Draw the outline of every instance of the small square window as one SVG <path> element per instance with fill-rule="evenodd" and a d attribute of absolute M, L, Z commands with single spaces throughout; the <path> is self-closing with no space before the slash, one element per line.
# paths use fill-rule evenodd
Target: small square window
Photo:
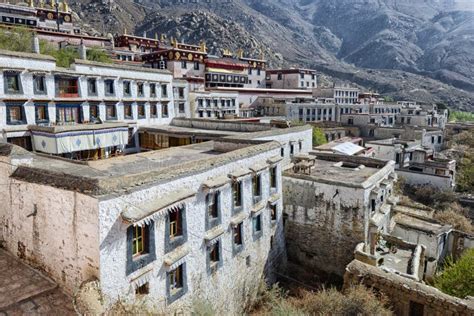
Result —
<path fill-rule="evenodd" d="M 179 113 L 185 113 L 185 103 L 179 103 L 178 108 Z"/>
<path fill-rule="evenodd" d="M 187 62 L 186 61 L 182 61 L 181 64 L 181 68 L 183 69 L 187 69 Z"/>
<path fill-rule="evenodd" d="M 35 75 L 33 76 L 34 84 L 34 93 L 37 94 L 43 95 L 46 94 L 46 87 L 45 76 L 43 75 Z"/>
<path fill-rule="evenodd" d="M 98 105 L 94 104 L 90 104 L 89 108 L 89 112 L 90 120 L 91 121 L 95 120 L 99 118 L 99 112 Z"/>
<path fill-rule="evenodd" d="M 123 84 L 123 92 L 124 96 L 131 96 L 131 85 L 130 81 L 124 81 Z"/>
<path fill-rule="evenodd" d="M 48 107 L 46 104 L 42 104 L 36 105 L 35 103 L 35 117 L 36 123 L 45 123 L 49 121 L 48 111 Z"/>
<path fill-rule="evenodd" d="M 23 105 L 7 105 L 7 124 L 10 125 L 22 124 L 26 124 L 26 121 L 24 112 Z"/>
<path fill-rule="evenodd" d="M 169 213 L 169 234 L 170 238 L 172 238 L 182 236 L 183 232 L 182 227 L 182 212 L 180 208 L 179 210 L 172 212 Z"/>
<path fill-rule="evenodd" d="M 139 104 L 137 105 L 138 117 L 143 119 L 144 118 L 146 117 L 145 106 L 145 104 Z"/>
<path fill-rule="evenodd" d="M 131 119 L 133 118 L 132 105 L 129 103 L 125 104 L 124 105 L 124 118 L 127 119 Z"/>
<path fill-rule="evenodd" d="M 14 94 L 21 93 L 21 84 L 20 75 L 19 73 L 11 72 L 4 72 L 5 88 L 5 93 L 8 94 Z"/>
<path fill-rule="evenodd" d="M 108 79 L 104 81 L 105 89 L 105 95 L 108 96 L 114 96 L 115 92 L 114 85 L 114 80 L 112 79 Z"/>
<path fill-rule="evenodd" d="M 117 119 L 116 112 L 116 108 L 115 104 L 109 104 L 107 105 L 106 106 L 106 119 L 108 120 L 112 120 Z"/>
<path fill-rule="evenodd" d="M 167 118 L 169 116 L 168 109 L 168 103 L 162 103 L 162 116 L 163 118 Z"/>
<path fill-rule="evenodd" d="M 152 118 L 156 118 L 157 116 L 157 106 L 155 104 L 151 104 L 150 107 L 150 115 Z"/>
<path fill-rule="evenodd" d="M 133 227 L 132 246 L 132 256 L 134 257 L 142 255 L 147 253 L 148 249 L 147 240 L 148 242 L 148 225 L 141 226 L 143 227 L 135 226 Z"/>
<path fill-rule="evenodd" d="M 218 218 L 219 214 L 219 193 L 217 192 L 209 194 L 208 194 L 206 198 L 207 202 L 208 214 L 209 218 L 212 219 Z"/>
<path fill-rule="evenodd" d="M 136 288 L 135 293 L 137 295 L 145 295 L 149 294 L 149 284 L 148 282 Z"/>
<path fill-rule="evenodd" d="M 199 70 L 200 69 L 200 65 L 199 62 L 195 62 L 194 65 L 194 70 Z"/>
<path fill-rule="evenodd" d="M 150 83 L 150 97 L 156 97 L 156 84 L 154 83 Z"/>
<path fill-rule="evenodd" d="M 167 89 L 168 89 L 166 84 L 162 84 L 164 85 L 161 85 L 161 94 L 163 98 L 167 97 L 168 95 Z"/>
<path fill-rule="evenodd" d="M 144 83 L 140 82 L 138 83 L 137 84 L 137 93 L 138 97 L 143 97 L 144 95 Z"/>
<path fill-rule="evenodd" d="M 94 78 L 90 78 L 87 80 L 88 94 L 90 96 L 97 96 L 97 80 Z"/>
<path fill-rule="evenodd" d="M 233 198 L 233 203 L 234 207 L 241 207 L 242 205 L 242 183 L 239 181 L 235 181 L 233 184 L 232 188 Z"/>
<path fill-rule="evenodd" d="M 233 227 L 233 242 L 235 246 L 241 246 L 243 243 L 242 233 L 243 223 L 239 223 L 239 224 Z"/>

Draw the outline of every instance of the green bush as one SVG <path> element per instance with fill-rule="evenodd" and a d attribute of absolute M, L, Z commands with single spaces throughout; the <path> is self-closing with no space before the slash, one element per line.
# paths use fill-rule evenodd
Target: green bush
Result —
<path fill-rule="evenodd" d="M 88 48 L 86 52 L 88 60 L 93 61 L 105 63 L 110 63 L 113 61 L 112 60 L 108 54 L 103 50 L 97 48 L 91 47 L 93 48 Z"/>
<path fill-rule="evenodd" d="M 317 127 L 313 127 L 312 136 L 313 146 L 319 146 L 327 143 L 327 140 L 325 135 L 322 129 Z"/>
<path fill-rule="evenodd" d="M 24 27 L 18 27 L 11 29 L 0 29 L 0 49 L 22 52 L 32 52 L 32 32 Z"/>
<path fill-rule="evenodd" d="M 449 117 L 449 121 L 452 122 L 474 122 L 474 113 L 469 112 L 455 111 L 451 111 Z"/>
<path fill-rule="evenodd" d="M 461 298 L 464 298 L 468 296 L 474 296 L 474 249 L 470 249 L 465 251 L 463 255 L 456 262 L 450 256 L 446 259 L 443 271 L 435 277 L 434 283 L 436 287 L 445 293 Z"/>

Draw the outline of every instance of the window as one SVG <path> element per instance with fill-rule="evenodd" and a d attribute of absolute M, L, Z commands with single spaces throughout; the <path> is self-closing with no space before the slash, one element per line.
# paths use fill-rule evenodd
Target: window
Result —
<path fill-rule="evenodd" d="M 35 117 L 36 123 L 47 123 L 49 120 L 48 112 L 48 108 L 47 104 L 35 104 Z"/>
<path fill-rule="evenodd" d="M 115 104 L 107 104 L 106 107 L 106 119 L 108 120 L 112 120 L 117 118 L 116 113 L 116 108 Z"/>
<path fill-rule="evenodd" d="M 259 67 L 257 70 L 257 75 L 260 76 L 261 74 L 261 70 Z"/>
<path fill-rule="evenodd" d="M 99 112 L 98 105 L 94 104 L 90 104 L 89 109 L 89 110 L 90 121 L 92 121 L 99 118 Z"/>
<path fill-rule="evenodd" d="M 208 248 L 209 266 L 211 273 L 216 271 L 218 267 L 220 260 L 220 241 L 218 241 L 214 244 L 209 246 Z"/>
<path fill-rule="evenodd" d="M 371 212 L 372 214 L 375 213 L 376 209 L 376 201 L 375 199 L 371 199 Z"/>
<path fill-rule="evenodd" d="M 70 98 L 79 96 L 78 86 L 78 82 L 77 78 L 72 78 L 68 77 L 66 78 L 56 77 L 56 81 L 55 83 L 57 88 L 56 95 L 59 97 Z"/>
<path fill-rule="evenodd" d="M 80 107 L 76 105 L 65 105 L 61 106 L 57 104 L 56 107 L 56 119 L 57 123 L 81 123 Z"/>
<path fill-rule="evenodd" d="M 97 80 L 94 78 L 90 78 L 87 80 L 88 94 L 90 96 L 97 96 Z"/>
<path fill-rule="evenodd" d="M 144 95 L 144 83 L 140 82 L 138 83 L 137 84 L 137 93 L 138 97 L 143 97 Z"/>
<path fill-rule="evenodd" d="M 124 118 L 128 119 L 132 119 L 133 117 L 132 109 L 132 105 L 130 103 L 126 103 L 125 105 L 124 103 Z"/>
<path fill-rule="evenodd" d="M 243 223 L 239 223 L 239 224 L 233 227 L 233 244 L 236 246 L 242 246 L 243 244 L 242 231 Z"/>
<path fill-rule="evenodd" d="M 150 104 L 150 115 L 152 118 L 156 118 L 157 116 L 157 106 L 154 104 Z"/>
<path fill-rule="evenodd" d="M 149 84 L 150 88 L 150 97 L 156 97 L 156 85 L 155 83 L 151 83 Z"/>
<path fill-rule="evenodd" d="M 34 93 L 37 94 L 46 94 L 46 87 L 45 76 L 43 75 L 35 75 L 33 76 L 34 86 Z"/>
<path fill-rule="evenodd" d="M 435 138 L 433 135 L 431 138 L 431 143 L 434 144 L 435 142 Z"/>
<path fill-rule="evenodd" d="M 277 167 L 273 167 L 271 168 L 270 169 L 270 186 L 272 189 L 276 189 L 277 187 Z"/>
<path fill-rule="evenodd" d="M 127 230 L 127 255 L 126 274 L 128 275 L 133 272 L 144 267 L 156 259 L 154 240 L 154 223 L 152 220 L 151 222 L 142 226 L 129 226 Z"/>
<path fill-rule="evenodd" d="M 282 80 L 282 73 L 278 73 L 277 78 L 277 80 Z"/>
<path fill-rule="evenodd" d="M 187 61 L 181 61 L 181 68 L 183 69 L 187 69 Z"/>
<path fill-rule="evenodd" d="M 252 181 L 253 194 L 254 198 L 256 198 L 260 197 L 262 192 L 261 191 L 261 176 L 258 174 L 253 176 Z"/>
<path fill-rule="evenodd" d="M 137 295 L 145 295 L 149 294 L 149 284 L 148 282 L 136 288 L 135 293 Z"/>
<path fill-rule="evenodd" d="M 179 98 L 184 98 L 184 88 L 180 87 L 178 89 L 178 94 Z"/>
<path fill-rule="evenodd" d="M 294 144 L 291 144 L 290 147 L 290 155 L 293 155 L 294 153 Z"/>
<path fill-rule="evenodd" d="M 303 79 L 305 78 L 305 74 L 304 73 L 300 73 L 300 78 Z"/>
<path fill-rule="evenodd" d="M 257 215 L 252 218 L 253 230 L 254 233 L 260 233 L 262 231 L 261 218 L 262 215 L 260 214 L 258 215 Z"/>
<path fill-rule="evenodd" d="M 105 89 L 105 95 L 108 96 L 113 96 L 115 94 L 114 87 L 114 80 L 112 79 L 108 79 L 104 81 Z"/>
<path fill-rule="evenodd" d="M 4 74 L 5 86 L 4 84 L 6 94 L 12 94 L 21 93 L 22 89 L 21 90 L 21 85 L 20 74 L 15 72 L 4 72 Z"/>
<path fill-rule="evenodd" d="M 277 220 L 277 205 L 275 204 L 270 206 L 271 217 L 271 221 L 273 222 Z"/>
<path fill-rule="evenodd" d="M 164 84 L 162 85 L 161 86 L 161 93 L 162 97 L 167 97 L 168 95 L 167 90 L 167 86 L 168 85 Z"/>
<path fill-rule="evenodd" d="M 169 213 L 169 238 L 173 238 L 184 235 L 183 234 L 182 223 L 182 211 L 180 208 L 179 210 L 172 212 Z"/>
<path fill-rule="evenodd" d="M 438 136 L 438 143 L 442 143 L 442 136 Z"/>
<path fill-rule="evenodd" d="M 169 272 L 168 271 L 169 288 L 169 292 L 171 296 L 180 291 L 183 289 L 183 265 L 180 265 L 175 269 Z"/>
<path fill-rule="evenodd" d="M 168 111 L 168 103 L 162 103 L 162 116 L 163 118 L 167 118 L 169 114 Z"/>
<path fill-rule="evenodd" d="M 123 84 L 123 95 L 126 96 L 131 96 L 131 85 L 130 81 L 124 81 Z"/>
<path fill-rule="evenodd" d="M 217 224 L 219 223 L 219 192 L 213 192 L 215 193 L 211 193 L 206 196 L 207 212 L 207 227 L 205 228 L 209 229 L 213 227 Z"/>
<path fill-rule="evenodd" d="M 146 240 L 148 231 L 147 227 L 149 227 L 146 225 L 141 227 L 137 226 L 133 227 L 132 248 L 132 255 L 134 256 L 138 256 L 146 253 Z"/>
<path fill-rule="evenodd" d="M 233 184 L 232 190 L 233 196 L 233 203 L 234 207 L 241 207 L 242 205 L 242 183 L 238 181 L 235 181 Z"/>
<path fill-rule="evenodd" d="M 199 62 L 194 62 L 194 70 L 199 70 L 200 69 L 200 65 Z"/>
<path fill-rule="evenodd" d="M 26 124 L 26 118 L 24 112 L 23 105 L 19 104 L 14 104 L 8 105 L 7 103 L 7 124 L 9 125 Z"/>
<path fill-rule="evenodd" d="M 138 118 L 144 118 L 146 117 L 145 108 L 145 104 L 139 104 L 137 105 L 138 109 L 137 107 L 138 113 Z"/>
<path fill-rule="evenodd" d="M 178 108 L 179 113 L 185 113 L 185 103 L 179 103 Z"/>

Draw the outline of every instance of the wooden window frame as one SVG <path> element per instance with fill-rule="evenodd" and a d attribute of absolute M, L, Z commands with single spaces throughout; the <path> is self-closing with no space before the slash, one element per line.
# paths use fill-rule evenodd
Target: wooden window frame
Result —
<path fill-rule="evenodd" d="M 261 174 L 255 174 L 252 178 L 252 190 L 253 196 L 257 198 L 262 196 L 262 191 L 261 178 Z"/>
<path fill-rule="evenodd" d="M 234 230 L 232 231 L 233 237 L 233 241 L 234 245 L 238 246 L 242 246 L 243 245 L 242 230 L 243 223 L 241 222 L 233 227 L 232 229 Z"/>
<path fill-rule="evenodd" d="M 175 269 L 171 271 L 168 273 L 169 287 L 170 294 L 174 294 L 178 292 L 183 289 L 184 285 L 183 279 L 183 265 L 180 265 Z"/>
<path fill-rule="evenodd" d="M 233 202 L 233 206 L 239 208 L 237 207 L 242 207 L 242 185 L 241 181 L 234 181 L 232 187 Z"/>
<path fill-rule="evenodd" d="M 132 239 L 132 257 L 136 258 L 147 253 L 146 248 L 147 250 L 147 244 L 146 246 L 148 230 L 146 225 L 144 226 L 134 226 L 133 228 Z M 140 244 L 141 241 L 141 246 Z"/>
<path fill-rule="evenodd" d="M 169 216 L 169 236 L 171 239 L 182 236 L 183 235 L 182 222 L 183 222 L 182 217 L 182 210 L 178 209 L 178 210 L 174 212 L 170 212 L 168 216 Z"/>
<path fill-rule="evenodd" d="M 213 192 L 215 193 L 210 193 L 206 196 L 207 206 L 207 210 L 209 219 L 214 219 L 219 218 L 219 192 Z"/>

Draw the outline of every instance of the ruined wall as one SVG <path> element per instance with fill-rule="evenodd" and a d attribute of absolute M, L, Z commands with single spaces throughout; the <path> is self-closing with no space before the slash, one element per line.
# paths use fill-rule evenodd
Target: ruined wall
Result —
<path fill-rule="evenodd" d="M 367 286 L 381 291 L 387 295 L 391 302 L 396 315 L 413 315 L 416 308 L 420 313 L 416 315 L 440 315 L 459 315 L 461 316 L 474 315 L 474 300 L 463 300 L 443 293 L 435 288 L 392 273 L 385 272 L 376 267 L 354 260 L 347 266 L 346 273 L 344 277 L 344 288 L 361 283 Z"/>
<path fill-rule="evenodd" d="M 288 261 L 311 269 L 317 269 L 331 274 L 335 274 L 342 277 L 346 266 L 353 258 L 353 252 L 357 244 L 364 241 L 365 220 L 367 216 L 368 209 L 364 201 L 367 201 L 366 194 L 362 188 L 354 188 L 320 183 L 284 176 L 283 187 L 284 212 L 288 215 L 285 226 L 285 234 L 287 245 Z"/>
<path fill-rule="evenodd" d="M 2 184 L 0 194 L 0 240 L 3 240 L 3 246 L 11 253 L 44 271 L 63 288 L 70 293 L 74 292 L 83 281 L 98 276 L 99 259 L 97 201 L 92 198 L 75 192 L 67 191 L 43 185 L 28 183 L 8 178 L 9 173 L 12 167 L 5 164 L 0 164 L 0 180 Z M 0 157 L 5 161 L 6 157 Z"/>
<path fill-rule="evenodd" d="M 406 184 L 414 186 L 423 186 L 427 185 L 442 190 L 454 190 L 454 184 L 452 178 L 449 176 L 444 176 L 432 174 L 428 174 L 420 172 L 409 170 L 397 169 L 397 174 L 405 179 Z"/>

